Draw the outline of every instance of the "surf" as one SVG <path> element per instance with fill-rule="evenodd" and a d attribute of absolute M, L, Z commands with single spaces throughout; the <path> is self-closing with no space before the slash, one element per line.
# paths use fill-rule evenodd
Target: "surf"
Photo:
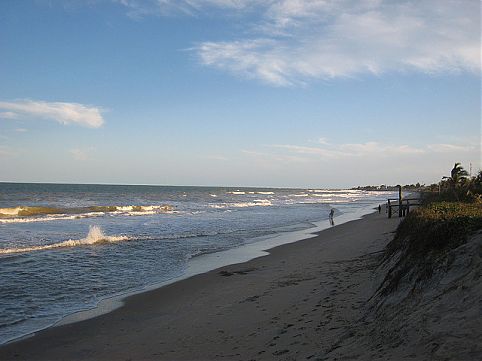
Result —
<path fill-rule="evenodd" d="M 174 207 L 170 205 L 116 205 L 112 206 L 94 206 L 70 208 L 60 208 L 36 206 L 18 206 L 7 208 L 0 208 L 0 223 L 25 223 L 47 221 L 76 219 L 93 217 L 97 217 L 105 215 L 126 215 L 130 216 L 141 215 L 150 215 L 164 213 L 170 213 L 174 211 Z"/>
<path fill-rule="evenodd" d="M 89 246 L 97 244 L 108 243 L 113 243 L 130 240 L 130 238 L 126 236 L 118 235 L 107 235 L 103 233 L 102 229 L 98 226 L 94 225 L 89 227 L 89 232 L 85 238 L 75 240 L 71 239 L 57 243 L 36 246 L 12 248 L 0 249 L 0 254 L 6 255 L 10 254 L 21 253 L 27 253 L 37 251 L 49 250 L 61 248 L 77 247 L 82 246 Z"/>

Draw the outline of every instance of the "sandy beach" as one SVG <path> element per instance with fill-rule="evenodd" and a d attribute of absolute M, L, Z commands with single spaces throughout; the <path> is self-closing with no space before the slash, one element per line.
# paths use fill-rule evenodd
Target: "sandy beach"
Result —
<path fill-rule="evenodd" d="M 262 0 L 0 0 L 0 218 L 0 361 L 264 361 L 482 361 L 482 195 L 481 118 L 481 0 L 361 0 Z"/>
<path fill-rule="evenodd" d="M 204 360 L 223 359 L 232 360 L 315 359 L 333 349 L 365 311 L 364 307 L 374 290 L 374 270 L 378 264 L 380 254 L 399 222 L 399 218 L 387 219 L 385 214 L 375 214 L 322 231 L 317 237 L 278 247 L 270 251 L 270 255 L 241 264 L 225 267 L 155 290 L 129 297 L 122 308 L 96 318 L 72 324 L 50 328 L 24 340 L 8 344 L 0 348 L 0 360 Z"/>
<path fill-rule="evenodd" d="M 375 360 L 476 360 L 482 351 L 480 311 L 480 258 L 481 236 L 475 236 L 464 246 L 455 250 L 454 258 L 459 259 L 453 266 L 437 272 L 420 292 L 413 294 L 412 276 L 396 292 L 382 297 L 377 291 L 391 262 L 382 262 L 384 249 L 400 221 L 397 216 L 389 220 L 383 211 L 321 231 L 316 237 L 273 248 L 268 256 L 260 257 L 245 263 L 228 266 L 150 291 L 128 297 L 124 306 L 110 313 L 75 323 L 49 328 L 29 338 L 0 347 L 0 360 Z"/>

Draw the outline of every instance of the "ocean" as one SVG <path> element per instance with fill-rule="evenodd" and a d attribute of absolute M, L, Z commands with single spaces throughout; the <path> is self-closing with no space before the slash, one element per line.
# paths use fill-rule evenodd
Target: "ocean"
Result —
<path fill-rule="evenodd" d="M 312 228 L 318 222 L 327 221 L 331 209 L 335 209 L 335 217 L 365 212 L 394 195 L 390 193 L 352 190 L 295 189 L 151 186 L 42 184 L 0 183 L 0 344 L 52 325 L 67 315 L 96 306 L 101 299 L 140 290 L 151 285 L 182 277 L 194 259 L 201 260 L 200 256 L 251 244 L 287 233 Z"/>

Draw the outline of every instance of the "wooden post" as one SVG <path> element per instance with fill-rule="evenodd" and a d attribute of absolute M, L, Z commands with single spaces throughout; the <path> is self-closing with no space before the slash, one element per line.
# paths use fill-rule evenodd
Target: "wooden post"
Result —
<path fill-rule="evenodd" d="M 399 198 L 398 202 L 399 206 L 399 217 L 401 217 L 403 216 L 402 209 L 403 211 L 402 196 L 402 189 L 401 185 L 397 185 L 397 186 L 399 190 Z"/>
<path fill-rule="evenodd" d="M 407 211 L 406 214 L 408 215 L 410 211 L 410 202 L 411 201 L 407 200 L 407 209 L 406 207 Z"/>
<path fill-rule="evenodd" d="M 392 216 L 392 208 L 390 198 L 388 201 L 388 218 L 391 218 Z"/>

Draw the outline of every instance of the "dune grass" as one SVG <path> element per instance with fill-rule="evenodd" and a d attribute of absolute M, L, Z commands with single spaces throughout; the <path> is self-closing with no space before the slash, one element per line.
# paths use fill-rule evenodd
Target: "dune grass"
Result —
<path fill-rule="evenodd" d="M 382 294 L 388 294 L 397 289 L 400 281 L 408 276 L 414 281 L 414 289 L 420 282 L 431 278 L 434 270 L 439 265 L 444 264 L 447 269 L 453 261 L 449 256 L 450 251 L 464 244 L 468 237 L 482 229 L 482 203 L 471 203 L 437 201 L 426 203 L 421 207 L 413 211 L 402 221 L 397 229 L 394 239 L 388 244 L 385 256 L 386 261 L 396 254 L 400 254 L 400 258 L 394 267 L 390 269 L 381 287 Z"/>
<path fill-rule="evenodd" d="M 476 203 L 448 202 L 446 201 L 429 203 L 411 212 L 400 224 L 397 230 L 394 241 L 390 244 L 389 249 L 390 253 L 398 249 L 407 247 L 407 251 L 412 252 L 416 252 L 421 256 L 425 256 L 429 253 L 443 252 L 447 248 L 454 248 L 463 243 L 470 234 L 482 228 L 482 203 Z"/>

